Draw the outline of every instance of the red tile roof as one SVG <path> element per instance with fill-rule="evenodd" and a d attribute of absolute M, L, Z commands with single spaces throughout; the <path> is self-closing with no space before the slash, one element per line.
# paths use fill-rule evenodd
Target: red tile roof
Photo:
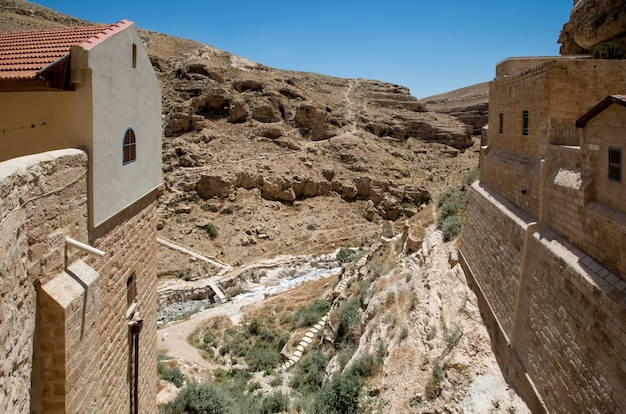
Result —
<path fill-rule="evenodd" d="M 45 69 L 68 56 L 72 46 L 78 45 L 88 50 L 114 34 L 133 24 L 126 19 L 112 25 L 98 25 L 61 29 L 45 30 L 26 32 L 0 33 L 0 79 L 34 79 Z"/>

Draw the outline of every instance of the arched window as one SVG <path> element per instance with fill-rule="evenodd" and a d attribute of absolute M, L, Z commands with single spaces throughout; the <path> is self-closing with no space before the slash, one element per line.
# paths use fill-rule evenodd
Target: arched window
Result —
<path fill-rule="evenodd" d="M 136 161 L 136 141 L 135 134 L 132 128 L 128 128 L 125 133 L 123 143 L 123 165 L 125 165 Z"/>

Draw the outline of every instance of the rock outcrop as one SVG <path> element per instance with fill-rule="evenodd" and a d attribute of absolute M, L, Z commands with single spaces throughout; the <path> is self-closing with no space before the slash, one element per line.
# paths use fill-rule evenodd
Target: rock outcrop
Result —
<path fill-rule="evenodd" d="M 578 0 L 575 4 L 570 15 L 570 20 L 563 27 L 558 41 L 561 45 L 560 54 L 565 55 L 592 54 L 598 57 L 609 58 L 620 58 L 626 56 L 626 5 L 623 1 L 605 0 Z"/>

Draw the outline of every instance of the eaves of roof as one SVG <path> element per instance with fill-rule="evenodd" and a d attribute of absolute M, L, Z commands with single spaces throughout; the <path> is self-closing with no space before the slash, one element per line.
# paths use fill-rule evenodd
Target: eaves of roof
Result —
<path fill-rule="evenodd" d="M 586 126 L 589 121 L 590 121 L 605 110 L 611 105 L 616 104 L 626 107 L 626 95 L 610 95 L 605 98 L 592 108 L 576 121 L 576 127 L 582 128 Z"/>

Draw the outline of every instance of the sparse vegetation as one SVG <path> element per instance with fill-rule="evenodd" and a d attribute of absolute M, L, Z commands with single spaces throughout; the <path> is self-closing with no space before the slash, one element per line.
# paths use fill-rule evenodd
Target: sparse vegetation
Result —
<path fill-rule="evenodd" d="M 335 337 L 335 343 L 344 345 L 350 342 L 357 343 L 360 335 L 359 323 L 360 321 L 359 317 L 360 305 L 359 301 L 355 298 L 350 298 L 349 300 L 342 304 L 339 310 L 339 321 Z"/>
<path fill-rule="evenodd" d="M 444 241 L 452 241 L 460 232 L 463 224 L 462 217 L 467 207 L 469 196 L 469 186 L 478 178 L 479 170 L 476 168 L 467 172 L 463 179 L 463 187 L 459 190 L 449 189 L 439 195 L 438 202 L 439 214 L 437 220 L 437 226 L 442 232 L 444 237 Z"/>
<path fill-rule="evenodd" d="M 310 223 L 306 225 L 307 230 L 308 230 L 312 231 L 317 229 L 318 227 L 318 225 L 314 223 Z"/>
<path fill-rule="evenodd" d="M 210 384 L 195 384 L 191 383 L 180 391 L 175 400 L 162 407 L 162 414 L 169 414 L 200 413 L 213 414 L 226 414 L 230 413 L 228 400 L 224 396 L 217 388 Z"/>
<path fill-rule="evenodd" d="M 328 360 L 321 350 L 315 349 L 304 357 L 296 367 L 289 385 L 295 390 L 304 395 L 318 392 L 322 386 L 326 367 Z"/>
<path fill-rule="evenodd" d="M 448 327 L 444 325 L 444 330 L 443 337 L 444 335 L 444 340 L 450 349 L 455 347 L 459 343 L 461 338 L 463 334 L 463 328 L 460 322 L 455 322 L 452 328 L 448 328 Z"/>
<path fill-rule="evenodd" d="M 323 299 L 317 299 L 312 304 L 307 307 L 300 308 L 296 313 L 294 317 L 293 322 L 294 328 L 298 328 L 304 326 L 309 327 L 314 325 L 327 313 L 330 308 L 330 301 Z"/>
<path fill-rule="evenodd" d="M 216 226 L 212 223 L 209 223 L 204 226 L 204 227 L 207 232 L 207 233 L 211 239 L 215 239 L 218 235 L 218 230 Z"/>
<path fill-rule="evenodd" d="M 613 42 L 608 42 L 602 46 L 598 53 L 598 57 L 602 59 L 606 59 L 619 60 L 624 58 L 624 52 L 621 51 L 617 43 Z"/>
<path fill-rule="evenodd" d="M 165 361 L 170 358 L 166 356 L 161 354 L 157 357 L 157 374 L 159 379 L 167 381 L 171 383 L 177 387 L 181 387 L 185 382 L 185 378 L 179 368 L 175 366 L 168 366 Z"/>
<path fill-rule="evenodd" d="M 336 256 L 336 259 L 341 263 L 347 263 L 353 260 L 356 253 L 357 252 L 352 249 L 348 248 L 344 248 L 340 249 Z"/>

